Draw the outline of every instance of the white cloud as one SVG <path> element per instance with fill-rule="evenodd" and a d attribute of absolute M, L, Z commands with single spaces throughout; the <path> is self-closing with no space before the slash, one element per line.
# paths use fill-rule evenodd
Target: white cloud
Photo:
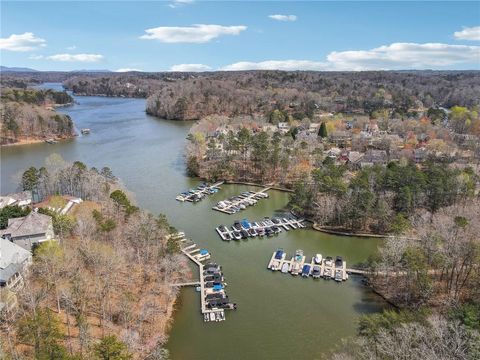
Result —
<path fill-rule="evenodd" d="M 95 54 L 55 54 L 57 55 L 52 55 L 45 57 L 46 59 L 50 60 L 68 62 L 97 62 L 103 59 L 104 57 L 103 55 Z"/>
<path fill-rule="evenodd" d="M 464 27 L 462 31 L 458 31 L 454 32 L 454 36 L 456 39 L 463 40 L 473 40 L 480 41 L 480 26 L 476 26 L 474 27 Z"/>
<path fill-rule="evenodd" d="M 194 3 L 194 0 L 173 0 L 168 6 L 172 8 L 176 8 L 181 6 L 188 5 Z"/>
<path fill-rule="evenodd" d="M 39 60 L 44 58 L 44 56 L 42 55 L 31 55 L 30 54 L 29 59 L 34 60 Z"/>
<path fill-rule="evenodd" d="M 195 24 L 188 27 L 159 27 L 145 30 L 146 34 L 142 35 L 139 39 L 157 40 L 166 43 L 205 43 L 222 35 L 237 35 L 241 32 L 247 29 L 247 27 L 242 25 L 238 26 L 227 26 L 200 24 Z"/>
<path fill-rule="evenodd" d="M 463 63 L 478 63 L 480 60 L 480 47 L 476 46 L 457 45 L 453 45 L 437 43 L 427 43 L 423 44 L 411 43 L 393 43 L 369 50 L 331 52 L 327 57 L 327 59 L 334 69 L 347 70 L 373 70 L 382 69 L 386 70 L 405 69 L 414 69 L 437 68 Z"/>
<path fill-rule="evenodd" d="M 70 46 L 69 46 L 65 49 L 70 50 L 75 50 L 76 48 L 76 46 L 74 45 Z"/>
<path fill-rule="evenodd" d="M 170 71 L 179 72 L 199 72 L 208 71 L 212 69 L 210 66 L 202 64 L 176 64 L 178 65 L 173 65 L 170 69 Z"/>
<path fill-rule="evenodd" d="M 225 66 L 221 70 L 231 71 L 254 70 L 283 70 L 287 71 L 300 70 L 311 70 L 315 71 L 326 70 L 328 66 L 328 64 L 321 62 L 306 60 L 268 60 L 270 61 L 254 62 L 239 62 Z"/>
<path fill-rule="evenodd" d="M 134 72 L 132 71 L 139 72 L 143 72 L 143 70 L 132 68 L 121 68 L 114 71 L 117 72 Z"/>
<path fill-rule="evenodd" d="M 35 36 L 32 32 L 26 32 L 22 34 L 13 34 L 6 38 L 0 38 L 0 49 L 11 51 L 23 52 L 36 50 L 40 47 L 46 46 L 46 40 Z"/>
<path fill-rule="evenodd" d="M 269 15 L 268 17 L 274 20 L 288 22 L 288 21 L 292 22 L 297 20 L 297 16 L 295 15 L 286 15 L 276 14 L 274 15 Z"/>
<path fill-rule="evenodd" d="M 380 70 L 423 69 L 437 69 L 459 64 L 480 64 L 480 46 L 453 45 L 436 43 L 419 44 L 415 43 L 393 43 L 368 50 L 359 50 L 331 52 L 325 61 L 301 60 L 272 60 L 257 62 L 239 62 L 224 66 L 220 70 L 232 71 L 253 70 L 283 70 L 288 71 L 297 70 L 328 71 L 343 70 L 347 71 Z"/>

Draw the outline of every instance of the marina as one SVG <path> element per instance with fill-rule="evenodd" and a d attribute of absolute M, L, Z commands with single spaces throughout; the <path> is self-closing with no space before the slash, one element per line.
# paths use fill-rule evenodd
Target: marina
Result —
<path fill-rule="evenodd" d="M 196 203 L 202 200 L 206 197 L 205 196 L 217 193 L 220 189 L 220 185 L 222 185 L 223 181 L 216 183 L 212 185 L 208 185 L 207 183 L 203 183 L 196 188 L 183 192 L 176 197 L 177 201 L 183 202 L 187 201 Z"/>
<path fill-rule="evenodd" d="M 221 266 L 214 263 L 201 263 L 211 258 L 208 250 L 198 248 L 196 244 L 190 240 L 186 238 L 184 232 L 179 232 L 169 236 L 180 242 L 181 251 L 192 261 L 198 266 L 199 274 L 199 281 L 194 281 L 176 284 L 172 284 L 172 286 L 195 286 L 200 293 L 201 305 L 201 312 L 205 322 L 217 322 L 225 320 L 225 310 L 237 308 L 236 303 L 231 303 L 225 289 L 227 285 L 224 278 Z"/>
<path fill-rule="evenodd" d="M 144 113 L 144 99 L 123 99 L 85 96 L 77 98 L 78 104 L 59 110 L 73 116 L 78 128 L 92 128 L 91 135 L 76 137 L 74 141 L 60 141 L 57 145 L 37 144 L 2 148 L 2 161 L 1 184 L 3 193 L 15 192 L 18 185 L 18 175 L 30 166 L 45 167 L 45 158 L 57 152 L 68 162 L 79 160 L 98 168 L 108 165 L 135 195 L 139 205 L 156 214 L 162 213 L 167 215 L 172 226 L 182 230 L 201 248 L 208 249 L 212 258 L 202 263 L 214 262 L 223 266 L 223 272 L 229 285 L 226 289 L 230 299 L 241 306 L 241 313 L 225 313 L 228 321 L 213 325 L 205 322 L 200 312 L 199 292 L 194 291 L 197 285 L 179 287 L 179 296 L 168 342 L 165 346 L 170 352 L 172 359 L 212 360 L 212 348 L 223 358 L 239 360 L 247 356 L 253 359 L 269 357 L 281 360 L 285 359 L 315 357 L 320 350 L 331 350 L 339 338 L 353 336 L 356 332 L 355 321 L 363 314 L 382 310 L 386 303 L 364 286 L 360 276 L 353 276 L 339 287 L 334 281 L 322 282 L 320 289 L 316 281 L 294 281 L 289 277 L 263 270 L 275 249 L 282 247 L 291 258 L 297 248 L 303 249 L 306 255 L 313 255 L 321 249 L 321 253 L 343 255 L 348 265 L 365 262 L 383 240 L 332 235 L 314 231 L 285 231 L 271 238 L 224 243 L 213 230 L 220 224 L 231 225 L 237 219 L 262 220 L 266 215 L 271 217 L 287 205 L 289 194 L 272 189 L 268 191 L 269 198 L 250 207 L 241 214 L 230 216 L 210 209 L 218 201 L 248 191 L 258 191 L 264 187 L 234 184 L 222 185 L 220 192 L 189 207 L 174 198 L 186 189 L 195 188 L 202 182 L 186 176 L 183 169 L 176 162 L 182 160 L 183 142 L 192 123 L 154 119 Z M 312 299 L 308 307 L 316 311 L 303 310 L 291 305 L 305 298 Z M 197 265 L 188 259 L 195 276 L 190 280 L 173 280 L 169 283 L 198 281 Z M 233 340 L 243 349 L 248 349 L 248 354 L 241 354 L 230 345 Z M 125 135 L 131 147 L 125 151 Z M 335 298 L 335 311 L 331 311 L 331 300 Z M 319 336 L 318 328 L 329 328 Z M 98 118 L 108 125 L 99 127 Z M 278 286 L 283 280 L 290 286 Z M 106 158 L 99 159 L 98 153 L 104 154 Z M 284 309 L 297 308 L 292 313 Z"/>
<path fill-rule="evenodd" d="M 276 217 L 273 218 L 265 217 L 262 221 L 250 222 L 246 219 L 239 221 L 238 220 L 230 227 L 223 225 L 218 226 L 215 230 L 222 240 L 227 241 L 245 239 L 258 236 L 261 237 L 265 236 L 269 237 L 277 235 L 283 231 L 305 228 L 304 220 L 290 216 L 282 218 Z"/>
<path fill-rule="evenodd" d="M 250 206 L 256 205 L 259 200 L 268 198 L 269 196 L 266 192 L 271 188 L 267 187 L 258 192 L 252 191 L 246 191 L 241 193 L 240 195 L 234 196 L 226 200 L 220 201 L 215 205 L 212 209 L 229 215 L 234 214 L 243 210 Z"/>
<path fill-rule="evenodd" d="M 315 279 L 322 278 L 328 280 L 332 279 L 338 282 L 347 281 L 349 272 L 350 273 L 360 274 L 364 272 L 353 269 L 347 269 L 346 262 L 341 256 L 337 256 L 335 260 L 329 256 L 322 258 L 322 254 L 317 254 L 310 259 L 312 260 L 307 262 L 302 250 L 296 250 L 295 255 L 288 260 L 285 251 L 282 249 L 277 249 L 272 255 L 268 264 L 267 269 L 274 271 L 280 271 L 283 273 L 289 273 L 294 276 L 300 275 L 306 278 L 311 277 Z"/>

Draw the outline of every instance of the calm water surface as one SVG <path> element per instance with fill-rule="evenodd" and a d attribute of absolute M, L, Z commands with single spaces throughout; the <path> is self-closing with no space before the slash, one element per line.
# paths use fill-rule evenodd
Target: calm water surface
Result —
<path fill-rule="evenodd" d="M 214 230 L 219 224 L 231 224 L 237 218 L 260 219 L 281 210 L 288 201 L 288 194 L 272 191 L 268 200 L 263 200 L 236 217 L 218 213 L 211 210 L 213 203 L 251 188 L 234 185 L 224 186 L 220 192 L 195 205 L 175 201 L 175 195 L 199 182 L 185 176 L 183 150 L 190 123 L 161 120 L 144 114 L 145 101 L 140 99 L 93 97 L 76 97 L 77 105 L 59 110 L 73 117 L 77 128 L 91 128 L 91 134 L 53 145 L 41 144 L 5 147 L 1 149 L 1 194 L 16 191 L 20 174 L 29 166 L 41 166 L 50 154 L 57 153 L 69 161 L 79 160 L 96 167 L 109 166 L 135 196 L 140 205 L 156 214 L 165 213 L 174 226 L 185 231 L 197 244 L 210 250 L 215 260 L 223 265 L 229 297 L 239 305 L 238 311 L 227 312 L 227 321 L 220 323 L 204 323 L 199 311 L 199 294 L 190 288 L 182 290 L 171 332 L 168 347 L 173 359 L 317 359 L 338 345 L 341 339 L 355 334 L 356 321 L 360 315 L 381 310 L 386 305 L 362 285 L 360 278 L 352 276 L 348 281 L 341 284 L 330 281 L 307 279 L 269 272 L 266 267 L 273 251 L 282 246 L 290 255 L 300 247 L 308 257 L 318 253 L 334 256 L 342 255 L 349 265 L 363 261 L 376 250 L 379 240 L 332 236 L 309 230 L 300 230 L 283 233 L 277 237 L 236 242 L 222 242 Z M 46 84 L 47 87 L 58 87 L 58 84 Z"/>

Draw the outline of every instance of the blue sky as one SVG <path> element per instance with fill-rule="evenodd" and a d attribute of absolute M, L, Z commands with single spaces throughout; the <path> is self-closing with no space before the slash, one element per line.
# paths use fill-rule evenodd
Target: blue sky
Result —
<path fill-rule="evenodd" d="M 232 70 L 255 69 L 313 70 L 423 69 L 480 69 L 480 2 L 341 2 L 274 2 L 213 2 L 185 0 L 170 1 L 130 2 L 126 1 L 90 2 L 19 2 L 1 1 L 1 65 L 28 67 L 43 70 L 104 69 L 136 69 L 144 71 L 186 70 Z"/>

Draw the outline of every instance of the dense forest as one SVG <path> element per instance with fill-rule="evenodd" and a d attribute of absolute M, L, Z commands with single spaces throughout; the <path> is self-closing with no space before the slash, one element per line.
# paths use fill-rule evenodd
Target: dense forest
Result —
<path fill-rule="evenodd" d="M 358 325 L 358 336 L 348 341 L 331 357 L 336 360 L 375 360 L 420 359 L 425 360 L 448 359 L 463 360 L 478 359 L 480 355 L 480 244 L 478 235 L 480 228 L 480 201 L 476 198 L 443 208 L 433 214 L 424 214 L 415 220 L 416 237 L 397 236 L 388 238 L 378 254 L 370 259 L 369 266 L 373 274 L 368 278 L 374 289 L 398 308 L 362 317 Z"/>
<path fill-rule="evenodd" d="M 67 163 L 56 154 L 48 158 L 44 167 L 27 169 L 22 178 L 20 188 L 33 191 L 36 199 L 43 199 L 44 207 L 38 211 L 52 216 L 57 241 L 47 241 L 34 249 L 33 260 L 23 288 L 18 293 L 19 311 L 5 314 L 1 319 L 0 353 L 10 359 L 34 358 L 39 359 L 166 359 L 167 353 L 163 346 L 178 290 L 169 284 L 185 279 L 190 273 L 185 259 L 179 252 L 179 245 L 168 236 L 174 230 L 168 223 L 164 215 L 155 216 L 135 206 L 128 195 L 107 167 L 100 170 L 89 168 L 81 162 Z M 82 195 L 84 201 L 66 215 L 50 210 L 64 199 L 56 194 Z"/>
<path fill-rule="evenodd" d="M 455 74 L 376 72 L 346 73 L 282 72 L 247 72 L 243 73 L 224 73 L 169 83 L 147 99 L 147 112 L 162 118 L 186 120 L 196 119 L 215 114 L 228 116 L 261 114 L 266 115 L 276 109 L 290 111 L 295 118 L 311 117 L 315 110 L 330 112 L 359 112 L 368 114 L 380 109 L 388 109 L 402 117 L 412 110 L 438 106 L 449 107 L 455 105 L 472 106 L 478 104 L 478 98 L 473 94 L 480 89 L 480 75 L 463 73 Z"/>
<path fill-rule="evenodd" d="M 106 76 L 75 76 L 68 79 L 64 84 L 76 93 L 84 95 L 94 95 L 148 97 L 147 112 L 163 118 L 184 120 L 199 119 L 207 115 L 220 114 L 229 116 L 238 115 L 266 114 L 273 110 L 290 108 L 300 118 L 316 109 L 338 112 L 352 112 L 359 111 L 367 113 L 387 108 L 400 114 L 406 114 L 409 110 L 435 106 L 449 107 L 456 105 L 471 107 L 480 104 L 476 93 L 480 92 L 480 73 L 473 71 L 462 71 L 360 72 L 294 72 L 272 71 L 247 71 L 241 72 L 183 73 L 157 73 L 113 74 Z"/>
<path fill-rule="evenodd" d="M 312 171 L 310 178 L 305 178 L 296 183 L 295 192 L 291 199 L 291 204 L 295 210 L 316 220 L 318 224 L 356 231 L 364 231 L 378 233 L 402 233 L 408 230 L 408 220 L 423 210 L 433 214 L 440 209 L 475 197 L 478 178 L 470 167 L 463 170 L 447 168 L 444 164 L 426 163 L 420 170 L 413 162 L 401 164 L 392 161 L 386 167 L 376 166 L 362 169 L 347 182 L 345 178 L 346 167 L 329 164 L 327 160 L 323 165 Z"/>
<path fill-rule="evenodd" d="M 79 95 L 98 95 L 148 98 L 146 112 L 163 118 L 185 120 L 198 119 L 215 114 L 231 116 L 260 114 L 265 115 L 276 109 L 288 110 L 298 118 L 306 117 L 315 110 L 334 112 L 360 112 L 368 114 L 380 109 L 386 109 L 403 117 L 411 111 L 436 106 L 445 107 L 460 106 L 473 107 L 480 104 L 476 94 L 480 91 L 480 73 L 476 71 L 367 71 L 363 72 L 259 71 L 241 71 L 236 72 L 178 73 L 174 72 L 152 73 L 135 72 L 131 73 L 58 73 L 46 72 L 10 74 L 1 79 L 4 85 L 27 83 L 37 83 L 43 81 L 63 81 L 66 88 Z"/>
<path fill-rule="evenodd" d="M 0 111 L 1 111 L 0 136 L 0 144 L 7 144 L 19 142 L 26 142 L 34 140 L 43 140 L 51 138 L 62 139 L 74 136 L 74 125 L 69 116 L 55 112 L 54 107 L 73 103 L 72 97 L 65 92 L 61 92 L 50 90 L 44 90 L 20 88 L 1 88 Z"/>

